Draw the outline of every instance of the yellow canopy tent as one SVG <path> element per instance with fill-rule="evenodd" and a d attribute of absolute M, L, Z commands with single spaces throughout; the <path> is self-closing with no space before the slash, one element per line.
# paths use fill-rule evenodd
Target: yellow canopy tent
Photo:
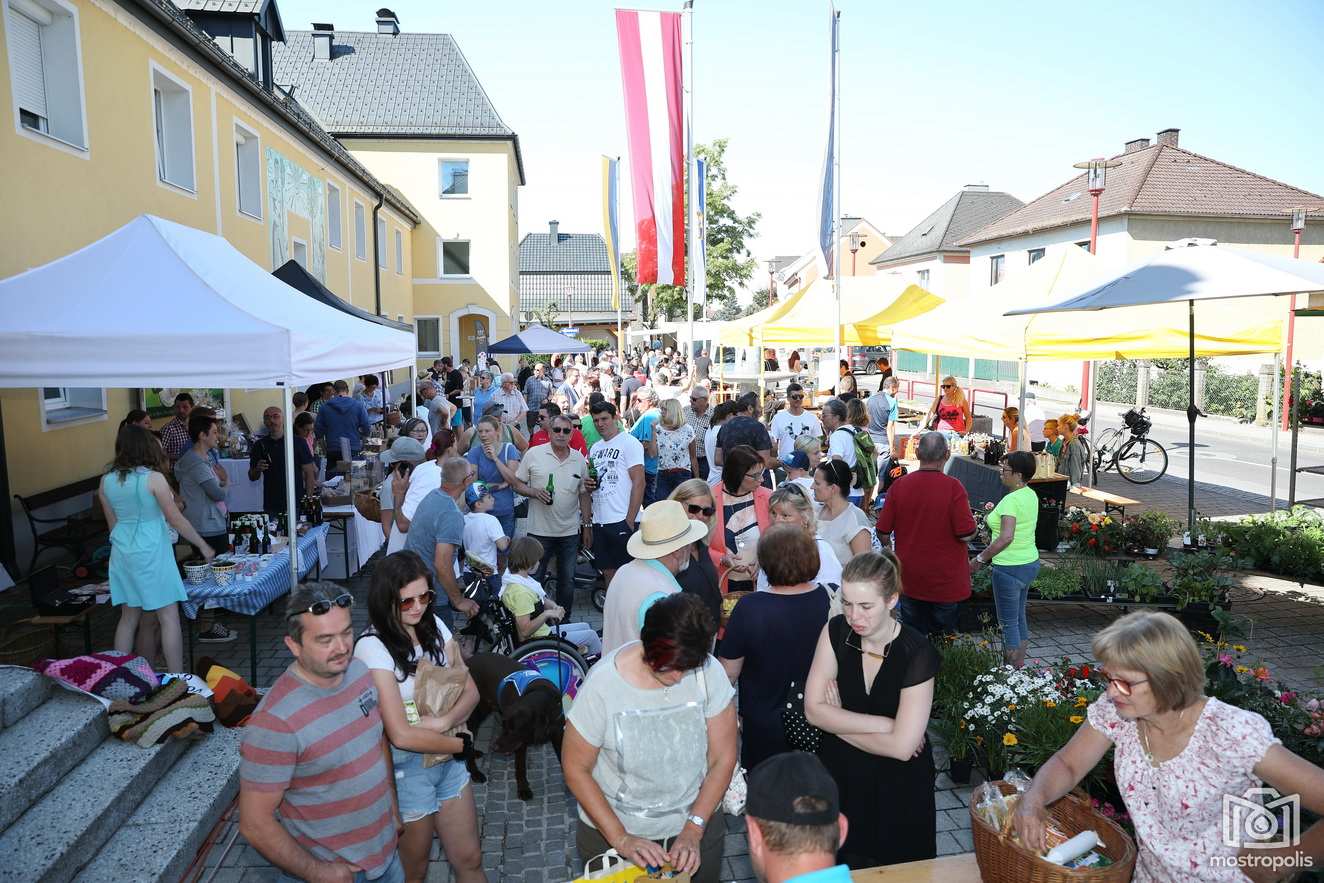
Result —
<path fill-rule="evenodd" d="M 843 344 L 849 346 L 869 346 L 885 344 L 889 341 L 892 325 L 932 310 L 942 303 L 942 299 L 919 286 L 905 283 L 895 276 L 888 274 L 859 277 L 842 277 L 841 282 Z M 832 279 L 817 279 L 788 302 L 788 308 L 775 315 L 765 315 L 769 310 L 739 321 L 744 324 L 723 330 L 722 342 L 729 345 L 793 345 L 803 347 L 825 347 L 837 345 L 836 329 L 832 323 L 835 296 Z"/>
<path fill-rule="evenodd" d="M 1042 259 L 1023 272 L 1008 277 L 984 297 L 951 299 L 933 310 L 898 324 L 892 331 L 892 348 L 931 353 L 955 353 L 976 358 L 1006 360 L 1086 360 L 1183 358 L 1189 355 L 1189 317 L 1185 303 L 1123 308 L 1087 313 L 1060 313 L 1005 316 L 1007 310 L 1056 303 L 1103 280 L 1107 272 L 1096 257 L 1079 248 L 1067 248 Z M 1272 297 L 1203 302 L 1195 342 L 1197 356 L 1224 356 L 1275 352 L 1283 349 L 1283 309 L 1273 306 Z"/>
<path fill-rule="evenodd" d="M 812 285 L 804 287 L 766 308 L 751 315 L 723 323 L 719 336 L 718 343 L 725 346 L 749 347 L 758 345 L 757 329 L 779 318 L 795 307 L 811 290 Z"/>

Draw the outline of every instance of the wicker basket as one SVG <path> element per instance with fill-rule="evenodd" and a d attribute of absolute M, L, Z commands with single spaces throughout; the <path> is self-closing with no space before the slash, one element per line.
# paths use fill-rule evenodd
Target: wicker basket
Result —
<path fill-rule="evenodd" d="M 977 861 L 984 883 L 1126 883 L 1131 880 L 1137 855 L 1135 844 L 1122 828 L 1091 808 L 1087 801 L 1070 793 L 1048 808 L 1049 820 L 1070 837 L 1085 830 L 1095 830 L 1102 842 L 1100 850 L 1113 861 L 1112 865 L 1097 869 L 1069 870 L 1047 861 L 1008 836 L 1003 836 L 974 811 L 974 798 L 972 794 L 970 807 L 972 832 Z M 1006 795 L 1016 794 L 1016 788 L 1003 780 L 994 784 Z"/>
<path fill-rule="evenodd" d="M 753 593 L 750 591 L 734 591 L 726 593 L 723 597 L 721 621 L 721 627 L 725 627 L 737 603 L 744 597 Z"/>
<path fill-rule="evenodd" d="M 20 623 L 0 628 L 0 665 L 12 665 L 29 666 L 39 659 L 52 654 L 52 631 L 41 626 Z"/>

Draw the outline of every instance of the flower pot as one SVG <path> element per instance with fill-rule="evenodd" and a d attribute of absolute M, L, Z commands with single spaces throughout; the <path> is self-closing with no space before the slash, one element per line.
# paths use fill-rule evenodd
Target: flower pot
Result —
<path fill-rule="evenodd" d="M 1221 605 L 1215 605 L 1204 602 L 1196 602 L 1176 611 L 1176 615 L 1187 629 L 1203 631 L 1215 635 L 1219 633 L 1220 627 L 1213 613 L 1216 608 L 1230 611 L 1232 603 L 1226 602 Z"/>
<path fill-rule="evenodd" d="M 970 781 L 973 769 L 973 762 L 971 758 L 957 759 L 954 758 L 950 760 L 950 765 L 948 771 L 948 775 L 955 784 L 962 785 L 967 785 Z"/>
<path fill-rule="evenodd" d="M 1144 557 L 1151 560 L 1156 559 L 1159 554 L 1159 549 L 1150 547 L 1147 547 L 1142 550 Z"/>

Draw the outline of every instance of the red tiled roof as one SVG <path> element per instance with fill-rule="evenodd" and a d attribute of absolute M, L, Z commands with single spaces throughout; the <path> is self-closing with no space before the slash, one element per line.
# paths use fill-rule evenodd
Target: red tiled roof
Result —
<path fill-rule="evenodd" d="M 1128 213 L 1207 217 L 1280 218 L 1287 221 L 1293 208 L 1303 205 L 1324 207 L 1323 197 L 1171 145 L 1159 144 L 1114 157 L 1122 166 L 1108 170 L 1107 185 L 1100 199 L 1099 218 Z M 1046 194 L 981 229 L 958 244 L 964 246 L 1087 221 L 1092 207 L 1084 172 Z"/>

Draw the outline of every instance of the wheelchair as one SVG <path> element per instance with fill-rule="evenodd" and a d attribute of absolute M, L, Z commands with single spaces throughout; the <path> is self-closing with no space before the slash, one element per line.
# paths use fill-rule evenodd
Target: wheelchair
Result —
<path fill-rule="evenodd" d="M 560 636 L 557 624 L 549 623 L 553 635 L 520 642 L 514 617 L 498 598 L 490 595 L 486 576 L 469 571 L 465 573 L 463 581 L 464 596 L 479 605 L 479 612 L 458 632 L 475 638 L 475 652 L 487 651 L 507 656 L 524 666 L 538 671 L 560 688 L 566 710 L 571 706 L 592 664 L 598 660 L 598 656 L 586 657 L 574 643 Z"/>

